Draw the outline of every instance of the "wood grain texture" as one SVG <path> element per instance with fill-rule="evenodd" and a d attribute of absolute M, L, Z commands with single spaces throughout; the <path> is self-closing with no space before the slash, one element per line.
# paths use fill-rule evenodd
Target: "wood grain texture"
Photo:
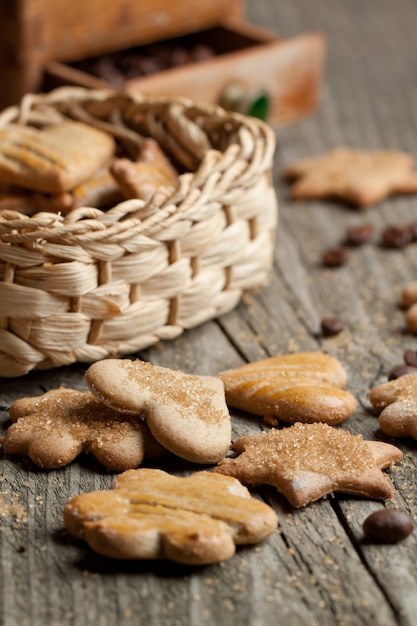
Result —
<path fill-rule="evenodd" d="M 368 388 L 385 381 L 391 368 L 401 362 L 404 348 L 417 349 L 417 338 L 404 332 L 404 312 L 398 308 L 401 288 L 417 274 L 417 243 L 400 250 L 382 249 L 378 244 L 383 227 L 393 223 L 406 224 L 416 219 L 417 197 L 393 198 L 361 213 L 333 202 L 290 202 L 288 185 L 281 180 L 282 168 L 293 161 L 341 145 L 363 148 L 406 150 L 417 156 L 417 107 L 415 29 L 417 8 L 414 0 L 371 3 L 295 0 L 288 2 L 261 0 L 247 3 L 247 18 L 255 24 L 287 37 L 315 29 L 327 33 L 328 55 L 320 107 L 314 116 L 279 130 L 274 174 L 281 205 L 273 275 L 267 288 L 244 299 L 236 309 L 218 320 L 189 331 L 176 340 L 147 350 L 139 355 L 158 365 L 209 375 L 260 358 L 302 350 L 323 349 L 340 359 L 349 372 L 348 388 L 361 403 L 354 415 L 341 427 L 368 438 L 384 440 L 368 401 Z M 247 626 L 281 625 L 298 626 L 412 626 L 417 621 L 417 532 L 398 545 L 374 545 L 363 541 L 362 520 L 382 504 L 339 494 L 295 511 L 271 487 L 254 492 L 273 506 L 280 517 L 279 530 L 260 546 L 241 549 L 225 564 L 195 569 L 163 563 L 113 563 L 90 552 L 84 544 L 69 537 L 62 526 L 62 509 L 67 499 L 80 492 L 110 487 L 112 476 L 87 457 L 59 471 L 42 472 L 25 459 L 4 458 L 0 463 L 0 498 L 9 505 L 0 507 L 0 601 L 3 625 L 82 626 L 93 624 L 101 626 L 230 626 L 238 623 Z M 7 407 L 18 397 L 38 395 L 61 384 L 85 389 L 83 364 L 45 372 L 34 372 L 21 379 L 0 381 L 1 429 L 7 426 Z M 396 489 L 392 505 L 408 511 L 417 521 L 417 446 L 410 439 L 399 443 L 406 457 L 390 474 Z M 325 270 L 319 262 L 323 250 L 340 243 L 348 226 L 367 221 L 375 225 L 374 241 L 351 251 L 347 266 Z M 263 429 L 260 419 L 233 412 L 233 438 Z M 347 328 L 337 337 L 323 338 L 319 332 L 322 317 L 341 316 Z M 187 473 L 191 466 L 166 461 L 165 469 Z"/>

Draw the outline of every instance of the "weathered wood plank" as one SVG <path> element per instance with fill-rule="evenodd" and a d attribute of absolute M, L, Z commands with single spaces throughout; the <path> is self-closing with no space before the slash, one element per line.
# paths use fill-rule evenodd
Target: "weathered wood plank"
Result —
<path fill-rule="evenodd" d="M 380 0 L 377 11 L 370 3 L 294 0 L 290 3 L 261 0 L 246 5 L 250 20 L 285 36 L 316 29 L 327 33 L 329 50 L 321 106 L 314 116 L 279 131 L 274 175 L 280 199 L 280 221 L 273 273 L 269 287 L 245 299 L 233 312 L 186 333 L 173 342 L 145 350 L 140 356 L 157 364 L 206 375 L 273 354 L 323 348 L 341 360 L 349 370 L 349 388 L 361 402 L 357 412 L 342 427 L 368 438 L 384 439 L 368 401 L 368 388 L 386 379 L 391 368 L 401 361 L 404 348 L 417 348 L 417 338 L 404 333 L 404 313 L 397 306 L 402 286 L 417 274 L 417 243 L 401 250 L 385 250 L 378 245 L 378 236 L 389 223 L 407 223 L 415 220 L 416 197 L 390 199 L 362 213 L 332 202 L 291 203 L 288 185 L 280 179 L 283 166 L 293 160 L 341 144 L 367 148 L 405 149 L 417 155 L 417 92 L 415 86 L 415 8 L 413 0 L 399 0 L 394 10 L 389 0 Z M 26 459 L 4 458 L 0 464 L 0 495 L 5 498 L 0 507 L 0 596 L 4 626 L 35 625 L 172 626 L 182 624 L 211 626 L 283 624 L 333 626 L 412 626 L 417 620 L 416 534 L 395 546 L 372 545 L 363 540 L 362 524 L 365 517 L 382 503 L 339 495 L 295 511 L 271 487 L 255 491 L 276 509 L 280 518 L 279 530 L 259 547 L 240 549 L 232 560 L 220 565 L 196 569 L 161 563 L 114 563 L 95 555 L 63 530 L 61 515 L 66 500 L 80 491 L 109 488 L 114 477 L 86 456 L 65 469 L 43 473 Z M 18 396 L 37 395 L 62 384 L 83 390 L 85 364 L 47 372 L 34 372 L 19 380 L 0 380 L 1 431 L 7 426 L 7 408 Z M 416 443 L 409 440 L 399 443 L 406 457 L 390 474 L 397 491 L 391 504 L 408 511 L 417 520 Z M 324 269 L 319 262 L 324 249 L 340 243 L 348 226 L 366 221 L 373 223 L 377 235 L 372 243 L 352 251 L 348 265 L 337 270 Z M 233 438 L 265 428 L 260 419 L 233 412 Z M 346 321 L 346 330 L 338 337 L 322 338 L 319 331 L 322 316 L 337 315 Z M 186 473 L 196 467 L 166 460 L 167 469 Z"/>

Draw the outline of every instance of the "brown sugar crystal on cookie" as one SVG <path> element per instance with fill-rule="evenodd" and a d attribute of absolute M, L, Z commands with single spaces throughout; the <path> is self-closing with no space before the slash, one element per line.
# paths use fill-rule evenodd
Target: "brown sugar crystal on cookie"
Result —
<path fill-rule="evenodd" d="M 110 470 L 121 471 L 138 467 L 144 458 L 158 457 L 168 452 L 152 437 L 144 421 L 120 413 L 101 404 L 91 392 L 60 388 L 49 391 L 38 397 L 23 398 L 15 401 L 9 408 L 10 419 L 14 422 L 7 430 L 2 442 L 3 448 L 6 453 L 17 455 L 28 455 L 34 463 L 43 468 L 49 469 L 62 467 L 70 463 L 82 452 L 90 453 L 102 464 Z"/>
<path fill-rule="evenodd" d="M 307 424 L 298 423 L 290 427 L 243 437 L 234 442 L 232 448 L 239 456 L 222 460 L 214 471 L 235 477 L 244 483 L 252 485 L 268 484 L 273 486 L 286 497 L 294 507 L 300 507 L 333 492 L 343 492 L 378 499 L 393 497 L 393 490 L 388 477 L 381 470 L 400 460 L 403 455 L 399 449 L 389 444 L 373 441 L 366 441 L 359 435 L 352 435 L 345 431 L 321 423 Z"/>
<path fill-rule="evenodd" d="M 411 437 L 417 440 L 417 373 L 410 373 L 374 387 L 370 392 L 369 397 L 372 405 L 379 413 L 379 425 L 383 433 L 393 438 Z"/>
<path fill-rule="evenodd" d="M 394 194 L 406 194 L 417 193 L 417 174 L 414 170 L 414 159 L 409 153 L 394 151 L 369 151 L 345 148 L 338 148 L 318 156 L 302 159 L 287 167 L 284 172 L 285 177 L 296 181 L 292 187 L 291 194 L 294 199 L 307 199 L 338 198 L 361 208 L 374 204 Z"/>
<path fill-rule="evenodd" d="M 173 453 L 189 461 L 199 463 L 214 463 L 225 457 L 231 442 L 231 419 L 225 400 L 224 387 L 222 382 L 218 377 L 194 375 L 153 365 L 140 360 L 116 359 L 108 359 L 97 362 L 90 366 L 86 373 L 86 382 L 93 393 L 105 404 L 121 412 L 144 417 L 152 434 L 163 446 Z"/>
<path fill-rule="evenodd" d="M 330 424 L 337 424 L 347 419 L 356 409 L 357 403 L 352 394 L 343 389 L 347 381 L 347 374 L 341 363 L 329 355 L 321 352 L 305 352 L 269 358 L 219 373 L 225 387 L 226 399 L 229 406 L 264 417 L 269 424 L 273 424 L 274 420 L 288 423 L 321 421 Z"/>
<path fill-rule="evenodd" d="M 67 503 L 64 510 L 64 525 L 71 534 L 86 541 L 93 550 L 105 556 L 122 559 L 169 559 L 183 564 L 202 565 L 224 561 L 234 555 L 237 544 L 250 544 L 262 541 L 276 529 L 278 518 L 271 507 L 251 497 L 249 491 L 235 479 L 208 472 L 199 472 L 187 477 L 177 477 L 156 469 L 141 469 L 127 471 L 117 477 L 113 490 L 88 493 L 76 496 Z"/>

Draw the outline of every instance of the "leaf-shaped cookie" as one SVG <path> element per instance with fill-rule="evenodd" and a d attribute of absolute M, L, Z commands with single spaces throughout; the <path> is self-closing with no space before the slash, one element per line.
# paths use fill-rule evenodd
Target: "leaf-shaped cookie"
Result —
<path fill-rule="evenodd" d="M 356 410 L 357 402 L 351 393 L 343 389 L 347 381 L 346 371 L 340 362 L 326 353 L 318 352 L 306 352 L 275 357 L 247 364 L 236 368 L 222 372 L 218 375 L 223 381 L 228 405 L 253 414 L 276 419 L 287 423 L 320 421 L 330 424 L 337 424 L 347 419 Z"/>

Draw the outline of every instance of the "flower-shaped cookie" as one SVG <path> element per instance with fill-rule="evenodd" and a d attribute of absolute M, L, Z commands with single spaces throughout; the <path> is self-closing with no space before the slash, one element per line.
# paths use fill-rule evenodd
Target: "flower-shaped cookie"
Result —
<path fill-rule="evenodd" d="M 411 437 L 417 440 L 417 373 L 410 373 L 374 387 L 370 392 L 369 397 L 372 404 L 379 413 L 379 425 L 383 433 L 393 438 Z"/>
<path fill-rule="evenodd" d="M 86 540 L 92 549 L 105 556 L 124 559 L 168 559 L 185 564 L 200 565 L 222 561 L 231 557 L 235 551 L 235 545 L 256 543 L 267 537 L 276 528 L 278 519 L 271 507 L 251 497 L 247 489 L 235 479 L 208 472 L 199 472 L 187 477 L 176 477 L 157 469 L 141 469 L 127 471 L 117 477 L 113 490 L 88 493 L 76 496 L 67 503 L 64 510 L 64 524 L 68 531 L 75 536 Z"/>
<path fill-rule="evenodd" d="M 264 416 L 268 424 L 275 425 L 279 420 L 287 423 L 304 422 L 324 422 L 330 424 L 337 424 L 347 419 L 356 409 L 357 403 L 352 394 L 342 388 L 347 384 L 347 373 L 339 361 L 327 354 L 318 351 L 292 354 L 265 359 L 222 372 L 218 375 L 223 381 L 228 405 L 256 415 Z"/>
<path fill-rule="evenodd" d="M 142 416 L 146 421 L 153 436 L 169 451 L 189 461 L 202 464 L 217 462 L 225 456 L 231 443 L 231 419 L 226 403 L 223 383 L 219 378 L 211 376 L 199 376 L 153 365 L 138 359 L 133 361 L 126 359 L 108 359 L 97 362 L 90 366 L 86 373 L 86 383 L 101 402 L 114 409 L 123 413 Z"/>
<path fill-rule="evenodd" d="M 414 169 L 413 157 L 405 152 L 389 151 L 369 151 L 344 148 L 338 148 L 318 156 L 302 159 L 287 167 L 283 175 L 290 179 L 297 179 L 291 190 L 292 198 L 297 199 L 339 198 L 360 208 L 364 208 L 394 194 L 404 194 L 417 193 L 417 175 Z"/>
<path fill-rule="evenodd" d="M 342 492 L 379 499 L 392 498 L 393 492 L 389 479 L 381 470 L 400 460 L 403 455 L 399 449 L 389 444 L 373 441 L 366 441 L 359 435 L 352 435 L 346 431 L 320 423 L 308 424 L 297 423 L 293 426 L 258 434 L 245 436 L 237 440 L 231 448 L 240 454 L 235 458 L 224 459 L 213 471 L 236 477 L 244 483 L 255 485 L 267 484 L 273 486 L 286 497 L 294 507 L 300 507 L 333 492 Z"/>
<path fill-rule="evenodd" d="M 82 452 L 90 453 L 107 468 L 118 472 L 138 467 L 145 457 L 159 457 L 167 452 L 152 436 L 143 420 L 122 414 L 101 404 L 91 392 L 60 388 L 48 391 L 40 397 L 24 398 L 14 401 L 9 410 L 10 418 L 14 422 L 7 430 L 2 442 L 4 451 L 16 455 L 28 455 L 34 463 L 43 468 L 51 469 L 61 467 L 70 463 Z"/>

